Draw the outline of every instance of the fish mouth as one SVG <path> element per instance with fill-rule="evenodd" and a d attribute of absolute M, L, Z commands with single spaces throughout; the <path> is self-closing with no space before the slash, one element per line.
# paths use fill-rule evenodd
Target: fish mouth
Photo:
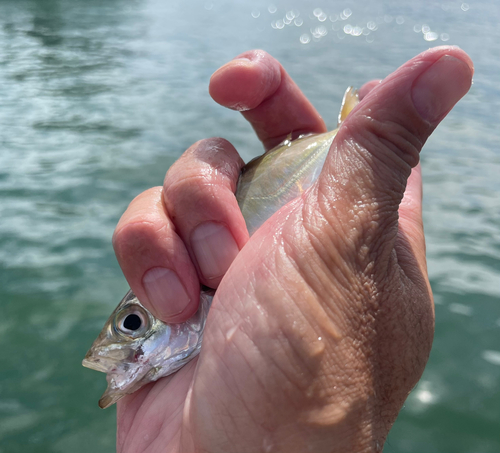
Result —
<path fill-rule="evenodd" d="M 105 364 L 99 363 L 94 361 L 90 359 L 85 358 L 82 362 L 82 365 L 87 368 L 95 370 L 100 372 L 107 373 L 109 369 Z"/>
<path fill-rule="evenodd" d="M 82 362 L 82 365 L 87 368 L 102 372 L 107 374 L 106 378 L 108 382 L 108 386 L 98 402 L 99 408 L 105 409 L 112 405 L 128 393 L 127 389 L 120 389 L 113 385 L 114 375 L 113 371 L 116 371 L 116 368 L 112 362 L 112 361 L 100 358 L 90 357 L 86 356 Z"/>
<path fill-rule="evenodd" d="M 115 362 L 111 359 L 104 357 L 95 357 L 91 350 L 86 354 L 86 355 L 82 362 L 82 365 L 87 368 L 95 370 L 100 372 L 107 373 L 113 368 Z"/>
<path fill-rule="evenodd" d="M 132 379 L 123 380 L 123 375 L 116 370 L 116 367 L 113 371 L 108 371 L 106 378 L 108 385 L 105 391 L 98 402 L 100 408 L 104 409 L 114 404 L 123 397 L 134 392 L 143 386 L 144 379 L 146 383 L 151 381 L 148 378 L 153 370 L 145 370 L 141 373 L 139 369 Z"/>
<path fill-rule="evenodd" d="M 82 365 L 87 368 L 102 372 L 106 374 L 116 370 L 117 366 L 123 358 L 122 355 L 116 357 L 114 356 L 104 354 L 102 350 L 98 349 L 91 348 L 87 353 L 85 357 L 82 362 Z"/>
<path fill-rule="evenodd" d="M 101 397 L 98 403 L 98 404 L 101 409 L 105 409 L 116 403 L 119 400 L 127 394 L 125 393 L 118 392 L 113 388 L 109 386 L 108 387 L 104 393 Z"/>
<path fill-rule="evenodd" d="M 109 375 L 114 367 L 112 361 L 106 358 L 96 357 L 92 355 L 91 351 L 89 351 L 83 360 L 82 365 L 87 368 L 91 369 L 108 374 Z M 98 404 L 100 408 L 105 409 L 112 405 L 122 398 L 126 394 L 120 392 L 114 387 L 110 384 L 108 378 L 108 386 L 106 390 L 99 400 Z"/>
<path fill-rule="evenodd" d="M 115 371 L 122 364 L 128 362 L 133 361 L 134 351 L 133 349 L 126 347 L 122 347 L 113 349 L 109 348 L 107 344 L 97 346 L 94 344 L 88 351 L 83 360 L 82 365 L 87 368 L 95 370 L 106 374 Z"/>
<path fill-rule="evenodd" d="M 143 368 L 135 364 L 135 370 L 129 376 L 126 372 L 131 364 L 125 363 L 120 358 L 101 355 L 96 354 L 96 350 L 90 350 L 82 361 L 82 365 L 87 368 L 105 373 L 108 386 L 99 401 L 99 407 L 104 409 L 114 404 L 124 396 L 133 392 L 142 386 L 141 381 L 152 371 L 148 368 Z"/>
<path fill-rule="evenodd" d="M 102 372 L 107 374 L 106 378 L 108 382 L 108 386 L 98 402 L 100 408 L 105 409 L 112 405 L 128 393 L 131 393 L 125 389 L 119 389 L 112 383 L 114 379 L 114 375 L 113 371 L 116 371 L 115 361 L 108 359 L 90 355 L 90 351 L 83 360 L 82 365 L 87 368 Z"/>

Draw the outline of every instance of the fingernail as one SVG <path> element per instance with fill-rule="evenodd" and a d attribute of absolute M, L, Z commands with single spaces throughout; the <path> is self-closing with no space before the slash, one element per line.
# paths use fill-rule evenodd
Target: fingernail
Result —
<path fill-rule="evenodd" d="M 471 85 L 472 73 L 471 69 L 466 63 L 459 59 L 449 55 L 445 55 L 438 60 L 433 64 L 422 74 L 418 78 L 414 83 L 412 90 L 412 98 L 416 109 L 422 118 L 431 123 L 438 123 L 451 109 L 468 91 Z"/>
<path fill-rule="evenodd" d="M 240 250 L 239 249 L 233 237 L 227 228 L 223 225 L 211 222 L 207 222 L 200 225 L 195 229 L 191 237 L 191 245 L 200 269 L 203 275 L 207 279 L 212 279 L 223 276 Z"/>
<path fill-rule="evenodd" d="M 175 272 L 166 268 L 156 267 L 148 271 L 144 276 L 142 281 L 149 300 L 152 305 L 153 310 L 162 320 L 180 313 L 189 305 L 190 299 L 184 287 Z"/>

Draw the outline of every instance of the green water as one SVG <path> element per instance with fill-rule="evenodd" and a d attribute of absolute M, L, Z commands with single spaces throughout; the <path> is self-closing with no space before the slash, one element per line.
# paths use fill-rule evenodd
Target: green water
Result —
<path fill-rule="evenodd" d="M 430 276 L 436 299 L 436 338 L 425 375 L 408 400 L 387 442 L 385 452 L 500 452 L 500 101 L 499 78 L 500 7 L 492 0 L 462 2 L 366 1 L 325 2 L 283 1 L 268 2 L 124 0 L 3 0 L 0 6 L 0 300 L 2 304 L 0 394 L 0 453 L 35 452 L 114 452 L 115 409 L 101 411 L 96 403 L 105 387 L 104 375 L 81 367 L 81 359 L 127 287 L 112 253 L 111 236 L 116 222 L 132 198 L 146 188 L 161 184 L 166 169 L 193 141 L 216 134 L 230 139 L 247 160 L 261 150 L 249 126 L 236 113 L 226 111 L 211 101 L 207 92 L 208 78 L 216 68 L 244 50 L 261 47 L 279 59 L 318 108 L 329 125 L 334 125 L 339 101 L 346 87 L 384 76 L 415 54 L 435 44 L 456 44 L 468 51 L 477 65 L 473 88 L 428 142 L 423 155 L 426 230 Z M 300 20 L 285 25 L 287 11 L 300 11 Z"/>

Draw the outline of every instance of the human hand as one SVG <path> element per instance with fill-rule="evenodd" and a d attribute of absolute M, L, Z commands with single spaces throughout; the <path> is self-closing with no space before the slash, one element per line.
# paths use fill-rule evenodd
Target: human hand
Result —
<path fill-rule="evenodd" d="M 281 209 L 249 239 L 245 225 L 233 194 L 242 162 L 234 148 L 224 139 L 208 139 L 194 144 L 168 171 L 163 188 L 147 190 L 133 201 L 117 226 L 113 240 L 118 259 L 130 286 L 142 303 L 163 321 L 182 322 L 196 312 L 200 282 L 218 289 L 208 318 L 201 355 L 175 374 L 148 385 L 118 402 L 118 452 L 313 452 L 379 451 L 405 399 L 423 371 L 432 343 L 434 320 L 432 297 L 426 271 L 425 248 L 421 214 L 421 178 L 418 163 L 421 148 L 436 126 L 470 87 L 473 69 L 467 54 L 455 47 L 439 47 L 416 56 L 380 83 L 369 83 L 360 90 L 362 101 L 341 126 L 317 183 L 301 197 Z M 293 132 L 326 132 L 324 122 L 276 60 L 261 51 L 248 52 L 219 69 L 211 79 L 210 90 L 213 98 L 224 106 L 242 110 L 267 150 Z"/>

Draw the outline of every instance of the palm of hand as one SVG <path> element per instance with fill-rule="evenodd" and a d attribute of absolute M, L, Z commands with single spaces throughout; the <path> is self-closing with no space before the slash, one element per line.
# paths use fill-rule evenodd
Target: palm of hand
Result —
<path fill-rule="evenodd" d="M 366 114 L 382 104 L 380 99 L 401 103 L 412 84 L 403 78 L 415 66 L 415 62 L 399 68 L 400 92 L 387 79 L 375 89 L 379 96 L 369 96 L 357 113 L 350 116 L 337 136 L 322 174 L 313 189 L 280 210 L 245 245 L 221 281 L 209 315 L 201 356 L 173 375 L 148 386 L 118 402 L 118 450 L 122 452 L 161 452 L 381 451 L 383 442 L 407 395 L 421 375 L 429 353 L 433 334 L 433 302 L 426 274 L 424 242 L 420 209 L 421 197 L 420 172 L 417 166 L 419 149 L 435 126 L 419 118 L 413 107 L 407 107 L 402 121 L 388 120 L 385 109 L 378 120 Z M 433 53 L 429 66 L 444 54 L 444 49 Z"/>

